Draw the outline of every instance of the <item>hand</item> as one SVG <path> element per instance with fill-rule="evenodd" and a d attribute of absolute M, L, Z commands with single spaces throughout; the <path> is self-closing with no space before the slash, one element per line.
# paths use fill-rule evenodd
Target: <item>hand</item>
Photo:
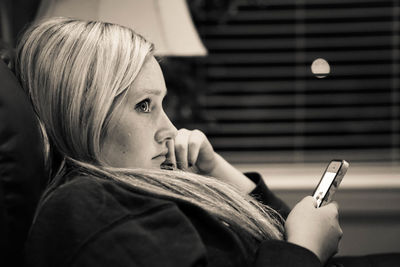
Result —
<path fill-rule="evenodd" d="M 173 142 L 169 141 L 167 145 L 169 150 L 169 157 L 170 161 L 180 169 L 185 170 L 190 170 L 194 172 L 206 175 L 210 175 L 214 169 L 216 165 L 216 154 L 211 144 L 207 138 L 204 133 L 198 130 L 179 129 L 174 141 Z"/>
<path fill-rule="evenodd" d="M 206 136 L 200 130 L 194 130 L 180 129 L 177 134 L 174 140 L 167 141 L 168 151 L 169 149 L 168 157 L 172 164 L 183 170 L 210 176 L 220 179 L 220 180 L 230 184 L 246 194 L 254 190 L 255 184 L 242 173 L 216 153 Z"/>
<path fill-rule="evenodd" d="M 343 234 L 338 221 L 338 205 L 334 202 L 319 208 L 316 208 L 316 200 L 310 196 L 306 197 L 297 204 L 290 213 L 286 221 L 285 226 L 287 241 L 304 247 L 315 253 L 323 264 L 332 256 L 338 252 L 339 242 Z"/>

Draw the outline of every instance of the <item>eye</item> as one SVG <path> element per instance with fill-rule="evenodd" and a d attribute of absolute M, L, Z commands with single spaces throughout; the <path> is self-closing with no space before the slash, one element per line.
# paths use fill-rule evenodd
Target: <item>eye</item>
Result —
<path fill-rule="evenodd" d="M 148 113 L 152 110 L 150 110 L 150 105 L 151 101 L 150 99 L 146 99 L 142 101 L 136 105 L 135 109 L 140 112 L 147 113 Z"/>

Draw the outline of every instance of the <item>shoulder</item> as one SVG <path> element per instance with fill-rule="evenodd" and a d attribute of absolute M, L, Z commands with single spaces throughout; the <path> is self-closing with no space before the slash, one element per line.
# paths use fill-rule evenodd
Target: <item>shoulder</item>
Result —
<path fill-rule="evenodd" d="M 106 215 L 112 217 L 128 214 L 140 213 L 153 207 L 167 204 L 172 205 L 173 203 L 168 201 L 146 195 L 120 182 L 109 179 L 105 179 L 89 176 L 76 176 L 69 179 L 64 183 L 56 188 L 44 201 L 42 211 L 38 212 L 55 212 L 63 210 L 62 214 L 57 214 L 61 216 L 67 212 L 71 211 L 75 214 L 81 212 L 85 214 L 92 213 L 99 215 Z M 54 206 L 58 207 L 55 210 Z"/>
<path fill-rule="evenodd" d="M 27 260 L 34 266 L 60 266 L 60 262 L 66 262 L 76 255 L 86 246 L 95 240 L 100 239 L 117 229 L 123 229 L 127 225 L 132 226 L 132 222 L 141 223 L 143 218 L 160 220 L 160 216 L 166 216 L 165 210 L 177 210 L 173 202 L 155 198 L 138 193 L 121 184 L 111 180 L 100 179 L 93 177 L 79 176 L 71 179 L 54 190 L 43 202 L 31 230 L 26 247 Z M 114 238 L 114 234 L 109 237 Z"/>
<path fill-rule="evenodd" d="M 38 212 L 37 219 L 33 224 L 37 224 L 45 222 L 50 223 L 83 227 L 90 225 L 90 229 L 97 225 L 106 225 L 114 221 L 119 218 L 127 216 L 134 216 L 154 209 L 158 207 L 174 205 L 173 202 L 150 196 L 139 192 L 121 182 L 90 176 L 77 176 L 70 178 L 51 192 L 43 201 L 41 206 Z"/>

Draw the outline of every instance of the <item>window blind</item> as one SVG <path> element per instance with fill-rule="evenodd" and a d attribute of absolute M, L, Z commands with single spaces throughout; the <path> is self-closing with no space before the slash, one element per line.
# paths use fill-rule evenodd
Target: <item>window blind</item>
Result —
<path fill-rule="evenodd" d="M 219 18 L 207 16 L 197 22 L 201 37 L 209 51 L 209 55 L 198 63 L 204 87 L 197 112 L 203 114 L 203 120 L 189 126 L 204 130 L 217 151 L 233 162 L 298 162 L 327 161 L 333 158 L 343 158 L 350 161 L 387 161 L 398 164 L 400 160 L 399 145 L 399 1 L 371 0 L 275 0 L 271 1 L 243 1 L 234 9 Z M 323 58 L 330 64 L 331 72 L 326 78 L 318 78 L 312 74 L 310 66 L 316 58 Z"/>

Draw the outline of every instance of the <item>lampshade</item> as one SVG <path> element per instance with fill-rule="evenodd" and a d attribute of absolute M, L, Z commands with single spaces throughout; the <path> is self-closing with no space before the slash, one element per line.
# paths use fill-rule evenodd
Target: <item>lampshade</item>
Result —
<path fill-rule="evenodd" d="M 186 0 L 42 0 L 37 15 L 37 19 L 59 16 L 77 18 L 91 20 L 97 20 L 119 24 L 130 28 L 143 36 L 155 45 L 155 54 L 165 56 L 203 56 L 208 53 L 201 41 L 192 21 Z"/>

